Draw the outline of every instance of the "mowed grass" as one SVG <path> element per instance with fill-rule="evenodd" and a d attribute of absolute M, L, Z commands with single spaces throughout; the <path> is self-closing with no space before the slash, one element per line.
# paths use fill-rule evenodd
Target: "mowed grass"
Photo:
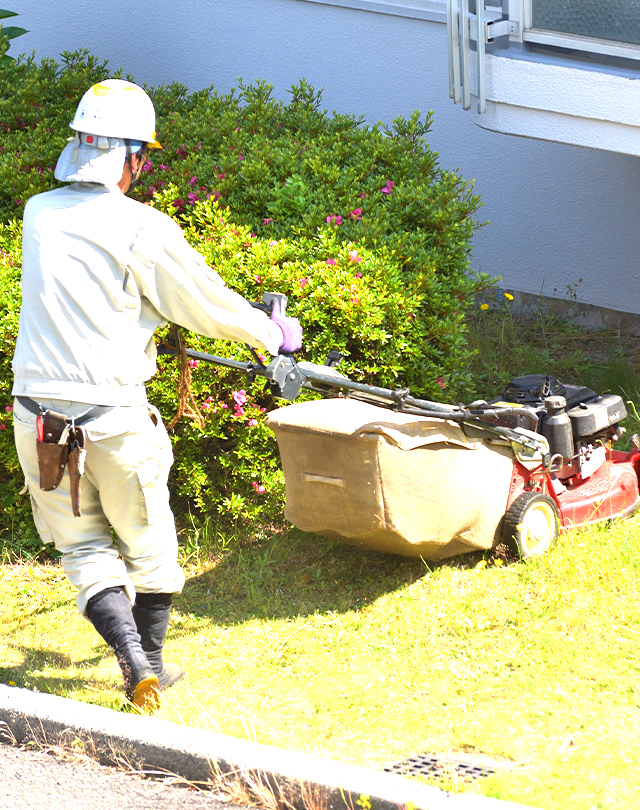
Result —
<path fill-rule="evenodd" d="M 236 533 L 193 526 L 182 538 L 187 584 L 177 603 L 166 646 L 166 657 L 185 666 L 187 678 L 164 695 L 161 719 L 379 769 L 421 753 L 488 756 L 500 765 L 495 776 L 464 784 L 448 777 L 443 786 L 511 800 L 551 810 L 603 810 L 640 807 L 640 631 L 640 517 L 563 535 L 549 554 L 525 564 L 476 553 L 436 565 L 353 548 L 299 532 L 274 529 L 237 541 Z M 22 564 L 0 566 L 0 681 L 117 709 L 123 706 L 120 675 L 113 655 L 74 607 L 74 594 L 58 565 Z M 618 392 L 631 404 L 640 401 L 640 340 L 614 332 L 586 332 L 560 320 L 515 318 L 503 306 L 470 319 L 469 339 L 476 352 L 473 369 L 477 397 L 497 397 L 510 378 L 527 373 L 550 373 L 567 383 L 589 385 L 599 393 Z M 640 422 L 629 404 L 628 432 L 638 431 Z"/>
<path fill-rule="evenodd" d="M 159 717 L 173 722 L 376 768 L 425 752 L 483 754 L 503 763 L 496 775 L 453 787 L 545 808 L 628 808 L 640 806 L 639 588 L 640 558 L 639 521 L 635 519 L 564 535 L 548 555 L 524 564 L 475 553 L 438 565 L 351 548 L 295 531 L 272 533 L 189 568 L 187 585 L 177 604 L 166 647 L 167 658 L 185 666 L 187 679 L 166 693 Z M 57 565 L 20 564 L 1 567 L 0 681 L 118 709 L 123 706 L 116 660 L 74 606 L 74 594 Z"/>

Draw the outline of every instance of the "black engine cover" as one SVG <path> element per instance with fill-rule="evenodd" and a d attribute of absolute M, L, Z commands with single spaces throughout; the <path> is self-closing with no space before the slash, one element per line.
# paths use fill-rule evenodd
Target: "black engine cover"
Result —
<path fill-rule="evenodd" d="M 501 400 L 528 406 L 537 413 L 541 431 L 547 415 L 543 400 L 550 396 L 563 396 L 566 400 L 566 412 L 570 419 L 574 439 L 583 439 L 594 435 L 620 422 L 628 415 L 622 397 L 613 394 L 601 395 L 586 387 L 563 384 L 551 375 L 532 374 L 513 379 L 501 394 Z"/>
<path fill-rule="evenodd" d="M 567 411 L 572 426 L 573 434 L 576 439 L 594 435 L 621 421 L 628 415 L 623 400 L 619 395 L 607 394 L 590 401 L 581 403 Z"/>
<path fill-rule="evenodd" d="M 571 409 L 581 403 L 585 403 L 598 398 L 598 394 L 587 387 L 569 385 L 561 383 L 553 375 L 532 374 L 513 379 L 504 390 L 501 396 L 504 401 L 528 405 L 545 414 L 544 400 L 548 396 L 563 396 L 567 401 L 566 410 Z"/>

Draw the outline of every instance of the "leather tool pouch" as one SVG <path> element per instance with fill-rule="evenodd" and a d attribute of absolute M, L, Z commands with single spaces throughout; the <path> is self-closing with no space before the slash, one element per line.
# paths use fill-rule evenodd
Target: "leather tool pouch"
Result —
<path fill-rule="evenodd" d="M 62 480 L 69 453 L 68 437 L 69 429 L 65 416 L 49 409 L 37 417 L 37 430 L 38 434 L 37 447 L 37 454 L 40 478 L 40 488 L 45 491 L 55 490 Z"/>

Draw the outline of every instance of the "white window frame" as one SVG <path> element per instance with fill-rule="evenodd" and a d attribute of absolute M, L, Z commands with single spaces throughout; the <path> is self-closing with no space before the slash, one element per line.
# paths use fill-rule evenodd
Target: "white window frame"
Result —
<path fill-rule="evenodd" d="M 509 0 L 509 19 L 522 21 L 520 41 L 536 44 L 540 44 L 578 50 L 596 54 L 627 59 L 640 60 L 640 45 L 598 38 L 594 38 L 559 32 L 533 28 L 532 24 L 533 18 L 532 5 L 535 0 Z"/>
<path fill-rule="evenodd" d="M 296 0 L 300 2 L 312 2 L 324 5 L 335 6 L 364 11 L 442 23 L 446 23 L 446 0 Z"/>

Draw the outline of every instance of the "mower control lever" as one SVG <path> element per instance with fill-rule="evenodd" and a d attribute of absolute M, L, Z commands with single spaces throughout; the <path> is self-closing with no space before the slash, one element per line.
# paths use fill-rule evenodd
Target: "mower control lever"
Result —
<path fill-rule="evenodd" d="M 285 317 L 287 304 L 288 300 L 287 296 L 281 293 L 269 292 L 264 292 L 262 298 L 262 302 L 249 302 L 251 306 L 264 312 L 270 317 L 275 313 L 278 316 Z M 253 357 L 261 374 L 265 376 L 264 372 L 267 367 L 265 367 L 255 349 L 247 344 L 245 344 L 247 348 Z M 253 376 L 250 371 L 248 370 L 249 376 Z"/>
<path fill-rule="evenodd" d="M 262 298 L 263 302 L 268 309 L 269 314 L 271 315 L 275 314 L 276 316 L 285 317 L 288 300 L 287 296 L 281 293 L 269 292 L 264 292 Z"/>
<path fill-rule="evenodd" d="M 287 296 L 281 293 L 268 292 L 264 292 L 261 301 L 253 301 L 249 302 L 251 306 L 264 312 L 270 316 L 275 311 L 276 315 L 285 316 L 288 299 Z"/>

